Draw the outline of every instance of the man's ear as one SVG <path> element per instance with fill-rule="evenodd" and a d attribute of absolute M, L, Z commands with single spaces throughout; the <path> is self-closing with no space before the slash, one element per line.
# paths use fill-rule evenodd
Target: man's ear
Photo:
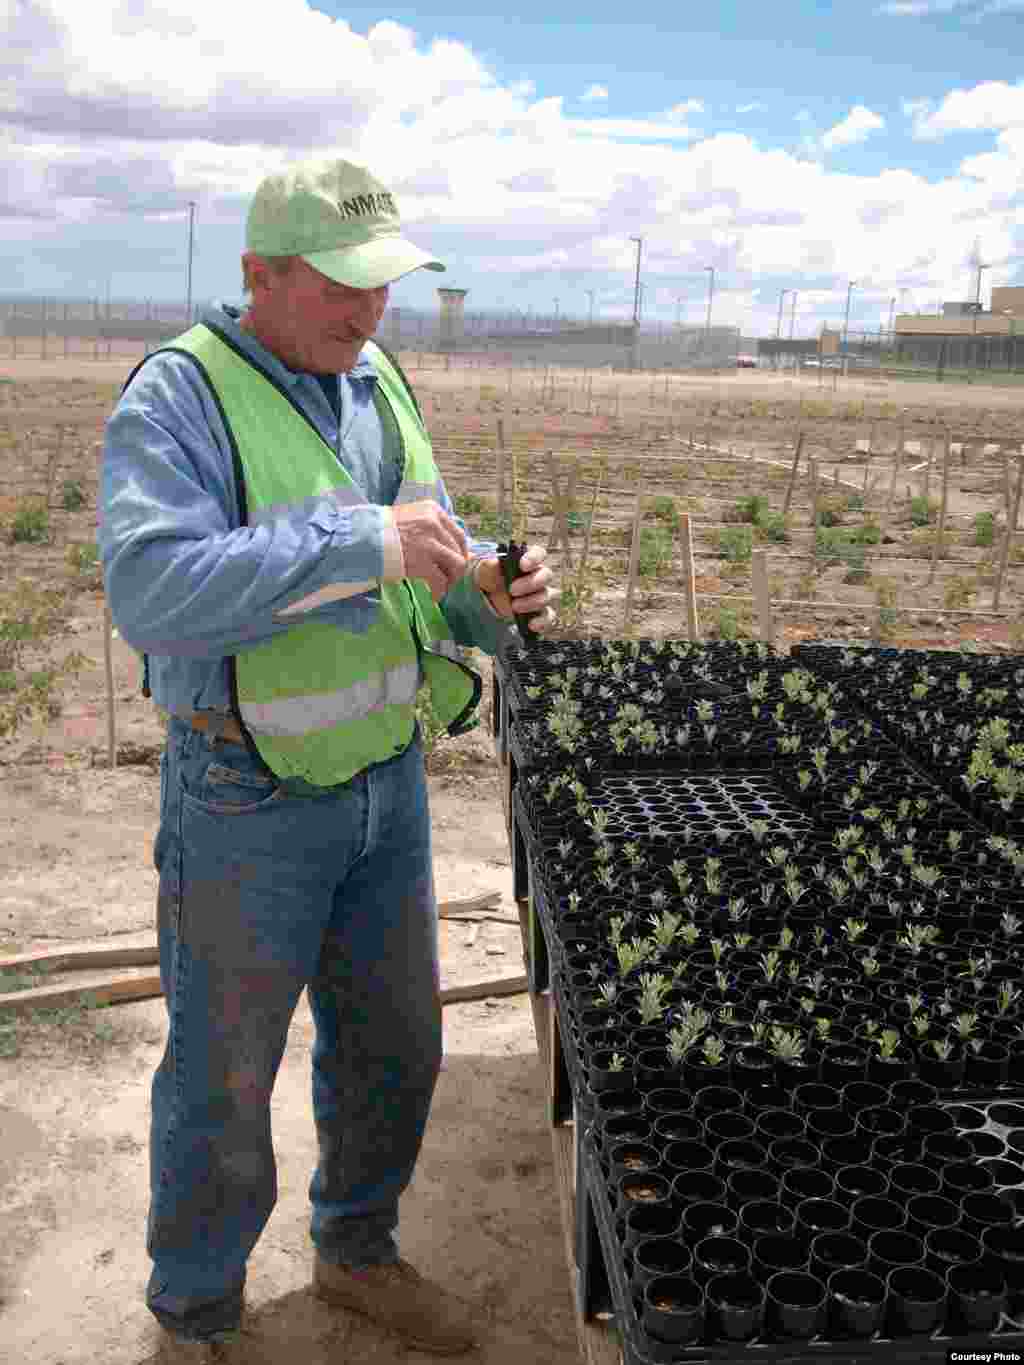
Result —
<path fill-rule="evenodd" d="M 247 291 L 254 297 L 264 292 L 267 288 L 270 272 L 269 264 L 262 256 L 250 251 L 245 251 L 241 258 L 244 282 Z"/>

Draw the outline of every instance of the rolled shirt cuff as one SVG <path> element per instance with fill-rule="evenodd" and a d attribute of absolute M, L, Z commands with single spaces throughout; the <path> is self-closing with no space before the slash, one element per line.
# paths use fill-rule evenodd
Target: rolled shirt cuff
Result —
<path fill-rule="evenodd" d="M 394 520 L 393 508 L 389 507 L 382 507 L 382 581 L 388 582 L 399 581 L 405 577 L 404 556 L 399 532 Z"/>
<path fill-rule="evenodd" d="M 501 616 L 495 609 L 488 594 L 479 585 L 479 570 L 484 560 L 493 557 L 492 555 L 477 555 L 472 558 L 468 573 L 481 598 L 487 612 L 496 620 L 507 621 L 507 618 Z"/>

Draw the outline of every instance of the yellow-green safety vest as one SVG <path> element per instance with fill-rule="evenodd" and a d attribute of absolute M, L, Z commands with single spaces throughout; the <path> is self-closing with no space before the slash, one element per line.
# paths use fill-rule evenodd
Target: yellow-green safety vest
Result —
<path fill-rule="evenodd" d="M 334 786 L 406 749 L 414 732 L 416 695 L 423 681 L 429 683 L 434 714 L 451 735 L 473 728 L 482 685 L 478 675 L 462 663 L 445 618 L 422 579 L 381 584 L 375 617 L 366 632 L 347 631 L 332 624 L 300 621 L 288 631 L 232 658 L 232 691 L 240 721 L 271 771 L 281 779 L 298 778 L 317 786 Z M 160 349 L 186 353 L 197 363 L 220 411 L 232 447 L 241 523 L 253 526 L 327 498 L 346 508 L 368 503 L 327 443 L 290 396 L 218 331 L 201 322 Z M 390 406 L 401 441 L 405 464 L 395 504 L 438 496 L 441 485 L 428 436 L 404 377 L 379 346 L 369 343 L 366 348 L 377 375 L 375 402 Z"/>

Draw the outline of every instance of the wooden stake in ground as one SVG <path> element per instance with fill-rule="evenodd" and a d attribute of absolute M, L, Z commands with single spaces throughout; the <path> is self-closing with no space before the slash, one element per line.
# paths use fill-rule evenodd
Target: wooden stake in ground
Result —
<path fill-rule="evenodd" d="M 1013 504 L 1007 524 L 994 590 L 992 606 L 993 610 L 999 610 L 1001 590 L 1009 558 L 1013 537 L 1017 528 L 1024 477 L 1024 453 L 1018 457 L 1018 471 Z"/>
<path fill-rule="evenodd" d="M 572 624 L 577 627 L 582 621 L 582 616 L 586 583 L 586 569 L 588 564 L 592 533 L 602 481 L 607 469 L 607 457 L 605 457 L 598 472 L 591 503 L 590 512 L 585 531 L 584 540 L 577 576 L 575 610 Z"/>
<path fill-rule="evenodd" d="M 759 548 L 752 553 L 752 591 L 759 620 L 761 642 L 770 647 L 774 646 L 774 626 L 767 572 L 767 552 Z"/>
<path fill-rule="evenodd" d="M 499 528 L 504 528 L 505 508 L 505 444 L 503 420 L 499 418 L 497 422 L 496 471 L 496 484 L 497 496 L 496 503 L 497 517 Z"/>
<path fill-rule="evenodd" d="M 788 515 L 796 480 L 799 463 L 804 441 L 804 434 L 801 430 L 796 437 L 793 461 L 788 484 L 784 500 L 782 512 L 783 518 Z"/>
<path fill-rule="evenodd" d="M 116 701 L 114 689 L 114 681 L 112 655 L 112 618 L 109 604 L 105 599 L 103 611 L 103 642 L 107 713 L 108 757 L 108 764 L 111 769 L 116 768 Z"/>
<path fill-rule="evenodd" d="M 951 458 L 951 436 L 948 430 L 945 434 L 942 462 L 941 500 L 939 521 L 934 542 L 928 583 L 933 584 L 943 540 L 946 522 L 948 495 L 949 467 Z"/>
<path fill-rule="evenodd" d="M 818 523 L 818 503 L 819 497 L 818 464 L 816 460 L 809 460 L 809 480 L 811 509 L 810 524 L 812 531 L 816 534 Z"/>
<path fill-rule="evenodd" d="M 690 513 L 686 512 L 680 516 L 680 539 L 687 631 L 687 639 L 695 642 L 698 638 L 698 620 L 695 589 L 695 579 L 693 555 L 693 539 Z"/>
<path fill-rule="evenodd" d="M 629 634 L 633 595 L 638 568 L 640 548 L 640 538 L 643 509 L 642 504 L 642 493 L 638 491 L 636 497 L 635 509 L 633 521 L 623 624 L 624 634 Z"/>
<path fill-rule="evenodd" d="M 548 451 L 547 458 L 552 483 L 553 505 L 552 527 L 547 546 L 549 552 L 561 542 L 564 556 L 563 567 L 571 573 L 573 565 L 568 526 L 567 513 L 570 493 L 569 489 L 575 485 L 575 462 L 566 477 L 566 491 L 563 495 L 556 457 L 553 451 Z"/>
<path fill-rule="evenodd" d="M 893 453 L 893 463 L 884 516 L 883 529 L 888 532 L 891 522 L 896 485 L 900 470 L 901 454 L 903 447 L 903 427 L 901 426 L 896 447 Z"/>

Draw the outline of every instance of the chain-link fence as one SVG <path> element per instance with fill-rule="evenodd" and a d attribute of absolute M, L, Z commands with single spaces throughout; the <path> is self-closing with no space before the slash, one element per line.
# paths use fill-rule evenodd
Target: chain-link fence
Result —
<path fill-rule="evenodd" d="M 513 367 L 557 366 L 642 371 L 734 368 L 740 347 L 740 330 L 732 327 L 682 327 L 665 323 L 597 322 L 482 311 L 452 318 L 442 314 L 394 306 L 386 311 L 376 335 L 391 350 L 445 354 L 458 363 L 458 356 L 486 356 L 489 364 Z M 185 305 L 146 301 L 21 298 L 0 300 L 0 352 L 48 357 L 93 355 L 98 358 L 137 349 L 144 354 L 182 331 L 189 322 Z"/>

